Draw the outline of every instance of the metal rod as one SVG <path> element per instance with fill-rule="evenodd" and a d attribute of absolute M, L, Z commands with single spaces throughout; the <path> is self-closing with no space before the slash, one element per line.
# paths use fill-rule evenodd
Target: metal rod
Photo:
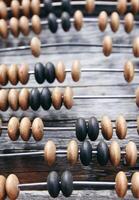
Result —
<path fill-rule="evenodd" d="M 134 95 L 87 95 L 89 96 L 85 95 L 87 96 L 83 95 L 77 95 L 72 97 L 74 98 L 72 99 L 125 99 L 136 98 L 136 96 Z"/>

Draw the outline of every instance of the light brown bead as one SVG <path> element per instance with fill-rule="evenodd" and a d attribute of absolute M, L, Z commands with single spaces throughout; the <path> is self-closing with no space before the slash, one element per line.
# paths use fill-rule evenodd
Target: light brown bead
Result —
<path fill-rule="evenodd" d="M 56 147 L 55 143 L 51 140 L 50 140 L 45 144 L 44 151 L 44 156 L 46 163 L 47 161 L 48 166 L 52 166 L 55 162 L 56 158 Z"/>
<path fill-rule="evenodd" d="M 19 81 L 23 84 L 26 84 L 28 82 L 29 78 L 29 68 L 28 64 L 24 64 L 26 63 L 22 64 L 21 65 L 18 69 L 18 77 Z"/>
<path fill-rule="evenodd" d="M 103 137 L 107 140 L 110 140 L 112 138 L 113 132 L 113 128 L 112 123 L 109 117 L 107 116 L 103 116 L 101 122 L 101 129 Z"/>
<path fill-rule="evenodd" d="M 121 115 L 120 114 L 116 120 L 116 125 L 115 123 L 116 129 L 116 133 L 118 138 L 121 139 L 125 139 L 125 138 L 127 134 L 127 124 L 125 118 Z"/>
<path fill-rule="evenodd" d="M 111 15 L 110 20 L 110 25 L 113 32 L 114 32 L 118 31 L 120 23 L 120 21 L 119 16 L 117 12 L 113 12 Z"/>
<path fill-rule="evenodd" d="M 74 26 L 77 31 L 80 31 L 83 26 L 83 15 L 81 11 L 79 10 L 77 10 L 74 14 Z"/>
<path fill-rule="evenodd" d="M 139 57 L 139 37 L 136 37 L 133 41 L 133 53 L 135 57 Z"/>
<path fill-rule="evenodd" d="M 18 0 L 12 0 L 11 5 L 11 9 L 14 17 L 18 18 L 20 13 L 20 4 Z"/>
<path fill-rule="evenodd" d="M 64 105 L 67 109 L 71 109 L 73 105 L 73 91 L 70 87 L 66 87 L 64 92 L 63 99 Z"/>
<path fill-rule="evenodd" d="M 108 57 L 111 53 L 112 51 L 112 40 L 110 36 L 105 36 L 103 40 L 103 51 L 104 55 Z"/>
<path fill-rule="evenodd" d="M 88 14 L 92 14 L 95 8 L 95 0 L 86 0 L 86 2 L 85 9 Z"/>
<path fill-rule="evenodd" d="M 7 195 L 10 200 L 14 200 L 18 198 L 20 190 L 19 189 L 18 184 L 19 186 L 19 181 L 16 175 L 12 174 L 11 174 L 7 177 L 6 184 L 6 191 Z"/>
<path fill-rule="evenodd" d="M 32 24 L 32 28 L 35 34 L 40 34 L 41 30 L 41 21 L 39 16 L 37 15 L 33 15 L 32 20 L 31 18 Z"/>
<path fill-rule="evenodd" d="M 35 118 L 32 123 L 32 134 L 34 138 L 36 141 L 40 141 L 43 137 L 44 133 L 43 130 L 44 126 L 43 122 L 41 118 Z"/>
<path fill-rule="evenodd" d="M 20 90 L 19 97 L 19 105 L 22 110 L 27 110 L 29 106 L 29 90 L 27 88 L 23 88 Z"/>
<path fill-rule="evenodd" d="M 121 157 L 121 150 L 119 145 L 117 141 L 112 141 L 112 142 L 109 148 L 110 160 L 113 166 L 117 167 L 120 163 Z"/>
<path fill-rule="evenodd" d="M 6 178 L 2 175 L 0 175 L 0 200 L 4 200 L 6 196 Z"/>
<path fill-rule="evenodd" d="M 124 22 L 124 28 L 127 33 L 129 33 L 133 30 L 134 24 L 134 17 L 132 13 L 128 13 L 125 15 Z"/>
<path fill-rule="evenodd" d="M 30 139 L 31 135 L 31 122 L 29 118 L 27 117 L 25 117 L 21 119 L 19 130 L 20 130 L 20 134 L 21 138 L 25 141 L 28 141 Z"/>
<path fill-rule="evenodd" d="M 127 9 L 127 0 L 118 0 L 117 5 L 117 9 L 118 13 L 123 15 L 126 11 Z"/>
<path fill-rule="evenodd" d="M 8 14 L 7 10 L 7 6 L 5 2 L 4 1 L 0 1 L 0 18 L 5 19 L 7 18 Z"/>
<path fill-rule="evenodd" d="M 30 31 L 29 24 L 29 19 L 25 16 L 21 16 L 23 17 L 20 17 L 19 21 L 19 25 L 20 31 L 21 31 L 23 35 L 28 36 Z"/>
<path fill-rule="evenodd" d="M 74 60 L 76 61 L 73 61 L 71 72 L 71 74 L 73 81 L 78 82 L 80 79 L 81 74 L 81 70 L 80 67 L 81 69 L 80 65 L 81 67 L 80 62 L 79 60 Z"/>
<path fill-rule="evenodd" d="M 130 167 L 134 167 L 136 165 L 137 159 L 137 148 L 135 143 L 131 141 L 126 145 L 126 161 L 127 165 L 132 166 Z"/>
<path fill-rule="evenodd" d="M 136 96 L 136 104 L 139 108 L 139 86 L 136 90 L 135 94 Z"/>
<path fill-rule="evenodd" d="M 22 5 L 22 11 L 25 16 L 29 17 L 30 13 L 30 0 L 22 0 L 21 7 Z"/>
<path fill-rule="evenodd" d="M 33 56 L 38 57 L 40 56 L 41 50 L 41 44 L 40 40 L 36 37 L 33 37 L 30 44 L 32 53 Z"/>
<path fill-rule="evenodd" d="M 8 35 L 8 28 L 7 23 L 4 19 L 0 19 L 0 35 L 3 39 L 7 39 Z"/>
<path fill-rule="evenodd" d="M 139 1 L 137 0 L 131 0 L 131 9 L 133 13 L 137 13 L 139 10 Z"/>
<path fill-rule="evenodd" d="M 18 37 L 19 33 L 19 20 L 17 18 L 13 17 L 12 17 L 9 22 L 10 28 L 11 31 L 14 36 L 14 37 Z"/>
<path fill-rule="evenodd" d="M 19 96 L 19 91 L 16 89 L 10 89 L 8 96 L 8 100 L 10 108 L 15 111 L 17 111 L 19 107 L 19 102 L 18 104 Z"/>
<path fill-rule="evenodd" d="M 135 198 L 139 198 L 139 172 L 135 172 L 132 176 L 131 181 L 131 190 L 134 197 Z"/>
<path fill-rule="evenodd" d="M 62 93 L 60 88 L 56 87 L 55 87 L 52 92 L 52 97 L 51 95 L 53 107 L 57 110 L 59 110 L 61 108 L 63 100 L 62 97 Z"/>
<path fill-rule="evenodd" d="M 124 76 L 125 80 L 129 83 L 134 79 L 134 74 L 135 74 L 134 70 L 134 66 L 132 62 L 131 61 L 127 61 L 124 66 Z"/>
<path fill-rule="evenodd" d="M 3 64 L 1 64 L 0 67 L 0 84 L 2 85 L 6 85 L 8 82 L 8 77 L 7 72 L 8 74 L 8 69 L 7 65 Z"/>
<path fill-rule="evenodd" d="M 10 82 L 12 85 L 16 85 L 18 82 L 18 68 L 17 64 L 13 64 L 9 67 L 8 72 L 8 78 Z"/>
<path fill-rule="evenodd" d="M 128 187 L 128 181 L 126 176 L 124 172 L 122 171 L 121 171 L 117 173 L 115 180 L 115 189 L 118 197 L 123 198 L 124 198 L 125 194 L 126 195 Z"/>
<path fill-rule="evenodd" d="M 60 60 L 57 64 L 56 68 L 55 69 L 55 75 L 57 79 L 60 83 L 64 82 L 66 76 L 65 67 L 64 63 L 61 61 Z"/>
<path fill-rule="evenodd" d="M 5 111 L 8 109 L 8 92 L 10 91 L 3 89 L 1 89 L 0 92 L 0 110 Z"/>
<path fill-rule="evenodd" d="M 68 145 L 67 150 L 67 159 L 71 165 L 75 165 L 77 163 L 78 157 L 78 145 L 76 141 L 75 140 L 71 140 Z"/>
<path fill-rule="evenodd" d="M 103 31 L 101 32 L 105 31 L 106 28 L 108 23 L 108 16 L 106 12 L 107 11 L 101 11 L 98 17 L 98 26 L 100 30 L 101 31 Z"/>
<path fill-rule="evenodd" d="M 14 117 L 10 118 L 10 119 L 8 123 L 8 133 L 9 137 L 12 141 L 16 141 L 19 137 L 19 128 L 20 124 L 18 118 Z"/>
<path fill-rule="evenodd" d="M 31 3 L 31 9 L 33 14 L 39 15 L 40 13 L 40 0 L 32 0 Z"/>

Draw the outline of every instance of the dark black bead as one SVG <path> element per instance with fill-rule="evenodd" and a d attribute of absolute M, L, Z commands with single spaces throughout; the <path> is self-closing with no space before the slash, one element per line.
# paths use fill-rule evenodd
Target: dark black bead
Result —
<path fill-rule="evenodd" d="M 70 0 L 62 0 L 62 10 L 67 12 L 70 13 L 71 13 L 71 4 Z"/>
<path fill-rule="evenodd" d="M 40 103 L 41 105 L 44 110 L 49 110 L 51 106 L 52 103 L 51 94 L 50 90 L 47 88 L 43 88 L 41 92 Z"/>
<path fill-rule="evenodd" d="M 90 140 L 94 141 L 98 138 L 99 132 L 99 124 L 98 120 L 94 117 L 93 117 L 89 119 L 88 124 L 88 136 Z"/>
<path fill-rule="evenodd" d="M 103 141 L 99 142 L 99 143 L 97 147 L 97 159 L 99 164 L 103 166 L 107 164 L 109 159 L 109 149 L 107 144 Z"/>
<path fill-rule="evenodd" d="M 70 16 L 67 12 L 63 12 L 61 17 L 62 23 L 62 27 L 65 32 L 69 31 L 69 30 L 71 26 L 70 20 Z"/>
<path fill-rule="evenodd" d="M 44 69 L 44 65 L 41 63 L 36 63 L 35 66 L 34 70 L 35 76 L 36 81 L 40 84 L 42 84 L 44 82 L 45 78 Z"/>
<path fill-rule="evenodd" d="M 80 148 L 80 159 L 82 164 L 86 166 L 88 166 L 90 163 L 92 159 L 92 147 L 89 141 L 84 141 Z"/>
<path fill-rule="evenodd" d="M 73 189 L 73 178 L 71 172 L 67 171 L 65 171 L 61 176 L 61 190 L 62 192 L 65 197 L 69 197 L 72 193 Z"/>
<path fill-rule="evenodd" d="M 54 65 L 50 62 L 48 62 L 45 66 L 45 77 L 48 82 L 49 83 L 53 83 L 55 79 L 55 69 Z"/>
<path fill-rule="evenodd" d="M 52 0 L 44 0 L 43 3 L 44 1 L 44 6 L 46 15 L 48 15 L 51 11 L 52 13 Z"/>
<path fill-rule="evenodd" d="M 56 33 L 58 28 L 57 18 L 56 18 L 55 14 L 51 13 L 50 13 L 48 17 L 48 26 L 49 28 L 52 33 Z"/>
<path fill-rule="evenodd" d="M 53 171 L 51 172 L 50 172 L 47 178 L 47 187 L 48 191 L 51 196 L 51 197 L 55 198 L 59 195 L 60 189 L 60 180 L 58 175 L 57 172 Z"/>
<path fill-rule="evenodd" d="M 85 120 L 82 118 L 78 118 L 80 119 L 77 119 L 76 123 L 75 127 L 76 125 L 76 136 L 79 141 L 84 141 L 87 135 L 87 128 Z"/>
<path fill-rule="evenodd" d="M 29 98 L 30 107 L 34 110 L 35 110 L 35 111 L 39 109 L 40 105 L 40 93 L 38 89 L 36 88 L 35 88 L 31 90 Z"/>

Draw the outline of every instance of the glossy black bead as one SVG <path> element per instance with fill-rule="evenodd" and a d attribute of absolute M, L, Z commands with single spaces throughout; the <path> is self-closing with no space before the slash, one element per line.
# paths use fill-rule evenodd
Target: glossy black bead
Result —
<path fill-rule="evenodd" d="M 48 26 L 50 30 L 52 33 L 56 33 L 58 28 L 57 17 L 54 15 L 56 14 L 50 13 L 48 17 Z"/>
<path fill-rule="evenodd" d="M 92 147 L 89 141 L 84 141 L 80 148 L 80 159 L 82 164 L 86 166 L 88 166 L 90 163 L 92 159 Z"/>
<path fill-rule="evenodd" d="M 62 0 L 62 10 L 67 12 L 70 13 L 71 13 L 71 4 L 70 0 Z"/>
<path fill-rule="evenodd" d="M 52 104 L 51 93 L 49 89 L 47 88 L 43 88 L 41 92 L 40 99 L 40 103 L 43 109 L 45 110 L 49 110 Z"/>
<path fill-rule="evenodd" d="M 31 108 L 36 111 L 37 110 L 39 109 L 40 105 L 40 93 L 38 89 L 36 88 L 35 88 L 31 90 L 29 98 L 29 103 Z"/>
<path fill-rule="evenodd" d="M 89 119 L 88 124 L 88 136 L 91 141 L 95 141 L 98 137 L 99 133 L 99 124 L 98 120 L 94 117 L 93 117 Z"/>
<path fill-rule="evenodd" d="M 76 136 L 79 141 L 84 141 L 87 135 L 87 127 L 86 122 L 83 118 L 79 118 L 79 120 L 78 118 L 75 125 L 76 129 Z"/>
<path fill-rule="evenodd" d="M 109 159 L 109 149 L 107 144 L 103 141 L 99 142 L 99 143 L 97 147 L 97 159 L 99 164 L 103 166 L 107 164 Z"/>
<path fill-rule="evenodd" d="M 41 63 L 36 63 L 34 68 L 35 78 L 38 83 L 41 84 L 44 82 L 45 78 L 44 69 L 44 65 Z"/>
<path fill-rule="evenodd" d="M 71 26 L 70 20 L 70 16 L 67 12 L 63 12 L 61 17 L 62 23 L 62 27 L 65 32 L 69 31 L 69 30 Z"/>
<path fill-rule="evenodd" d="M 51 11 L 52 13 L 52 0 L 43 0 L 44 4 L 45 12 L 47 16 Z"/>
<path fill-rule="evenodd" d="M 54 65 L 50 62 L 48 62 L 45 66 L 45 77 L 48 82 L 49 83 L 53 83 L 55 79 L 55 69 Z"/>
<path fill-rule="evenodd" d="M 65 197 L 69 197 L 72 193 L 73 189 L 73 178 L 71 172 L 70 172 L 66 170 L 61 176 L 61 190 L 63 194 Z"/>
<path fill-rule="evenodd" d="M 60 189 L 60 180 L 58 175 L 57 172 L 53 171 L 51 172 L 50 172 L 47 178 L 47 188 L 49 193 L 51 197 L 55 198 L 59 195 Z"/>

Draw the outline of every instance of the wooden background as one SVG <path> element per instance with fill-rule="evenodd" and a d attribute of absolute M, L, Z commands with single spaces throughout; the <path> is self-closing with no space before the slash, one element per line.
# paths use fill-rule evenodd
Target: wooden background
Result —
<path fill-rule="evenodd" d="M 121 165 L 117 168 L 112 167 L 110 163 L 105 167 L 100 167 L 97 163 L 95 156 L 93 158 L 91 165 L 87 167 L 81 166 L 80 160 L 74 167 L 70 167 L 65 157 L 58 157 L 55 165 L 50 169 L 44 161 L 43 156 L 31 156 L 33 157 L 11 158 L 0 158 L 0 173 L 6 176 L 11 173 L 15 173 L 19 177 L 20 183 L 25 183 L 46 181 L 47 176 L 50 171 L 55 170 L 60 174 L 67 169 L 71 170 L 75 181 L 76 180 L 114 181 L 115 175 L 119 170 L 123 170 L 127 173 L 129 180 L 133 172 L 138 170 L 139 165 L 137 164 L 135 168 L 127 167 L 123 158 L 122 157 Z M 113 52 L 111 56 L 107 58 L 102 54 L 102 48 L 72 47 L 57 47 L 52 48 L 46 48 L 42 50 L 42 54 L 39 58 L 35 58 L 31 55 L 30 50 L 4 53 L 0 53 L 0 62 L 9 65 L 13 63 L 21 64 L 23 62 L 29 63 L 30 69 L 33 69 L 35 63 L 40 62 L 45 63 L 49 61 L 53 62 L 55 65 L 60 59 L 64 62 L 67 68 L 71 67 L 73 60 L 79 59 L 83 68 L 102 68 L 123 69 L 124 64 L 128 59 L 134 62 L 136 68 L 138 68 L 138 59 L 135 59 L 131 49 L 113 49 Z M 138 115 L 138 110 L 134 99 L 115 99 L 101 100 L 75 100 L 74 106 L 71 110 L 67 110 L 62 106 L 61 110 L 57 111 L 52 108 L 48 111 L 44 111 L 40 108 L 37 112 L 33 112 L 30 108 L 28 111 L 24 112 L 19 109 L 17 112 L 13 112 L 10 108 L 7 112 L 0 112 L 2 118 L 5 122 L 12 116 L 19 116 L 17 117 L 30 116 L 32 119 L 38 116 L 45 120 L 45 125 L 50 127 L 55 126 L 74 126 L 75 120 L 79 117 L 84 117 L 86 120 L 92 116 L 96 116 L 100 120 L 103 115 L 107 115 L 114 121 L 119 114 L 123 114 L 127 120 L 136 119 Z M 73 87 L 75 95 L 119 95 L 134 94 L 139 82 L 139 74 L 135 74 L 135 78 L 131 84 L 127 84 L 123 77 L 123 73 L 82 73 L 80 82 L 74 83 L 69 72 L 64 83 L 60 84 L 56 81 L 50 85 L 46 82 L 42 85 L 37 85 L 34 79 L 34 76 L 30 76 L 29 84 L 23 87 L 31 87 L 35 85 L 36 87 L 47 86 L 51 88 L 57 86 L 63 87 L 68 86 Z M 89 43 L 102 44 L 103 37 L 106 35 L 111 35 L 113 39 L 113 44 L 131 44 L 135 36 L 138 36 L 138 26 L 135 26 L 131 34 L 126 34 L 122 24 L 116 34 L 112 33 L 109 25 L 104 33 L 100 33 L 97 24 L 91 23 L 85 23 L 83 28 L 80 32 L 76 32 L 73 25 L 68 33 L 63 32 L 60 25 L 57 33 L 53 34 L 49 31 L 47 26 L 43 27 L 43 30 L 39 37 L 43 43 L 74 42 L 84 42 Z M 32 137 L 29 142 L 24 142 L 20 139 L 14 143 L 7 137 L 7 131 L 3 131 L 1 137 L 1 142 L 0 149 L 1 153 L 8 152 L 14 152 L 36 150 L 42 150 L 48 139 L 52 139 L 56 144 L 58 149 L 65 148 L 67 145 L 70 139 L 75 138 L 75 132 L 71 131 L 60 131 L 53 132 L 46 131 L 43 140 L 40 142 L 35 142 Z M 90 188 L 84 188 L 85 190 L 74 191 L 72 196 L 68 199 L 117 199 L 116 193 L 112 190 L 94 190 Z M 19 38 L 16 39 L 10 34 L 8 40 L 0 42 L 0 47 L 6 47 L 29 44 L 30 39 L 35 35 L 31 32 L 29 36 L 25 38 L 21 33 Z M 36 188 L 31 188 L 35 190 L 21 192 L 18 199 L 51 199 L 44 187 L 42 192 Z M 121 141 L 116 138 L 115 131 L 112 140 L 108 142 L 108 144 L 113 140 L 117 140 L 123 149 L 130 139 L 139 145 L 139 138 L 136 129 L 128 129 L 127 139 Z M 98 140 L 91 143 L 94 149 L 98 143 L 103 138 L 101 132 Z M 130 189 L 124 199 L 133 199 Z M 59 199 L 65 199 L 60 193 Z M 103 8 L 97 7 L 97 11 Z M 135 124 L 135 122 L 131 122 L 128 124 Z M 18 84 L 17 87 L 22 85 Z"/>

